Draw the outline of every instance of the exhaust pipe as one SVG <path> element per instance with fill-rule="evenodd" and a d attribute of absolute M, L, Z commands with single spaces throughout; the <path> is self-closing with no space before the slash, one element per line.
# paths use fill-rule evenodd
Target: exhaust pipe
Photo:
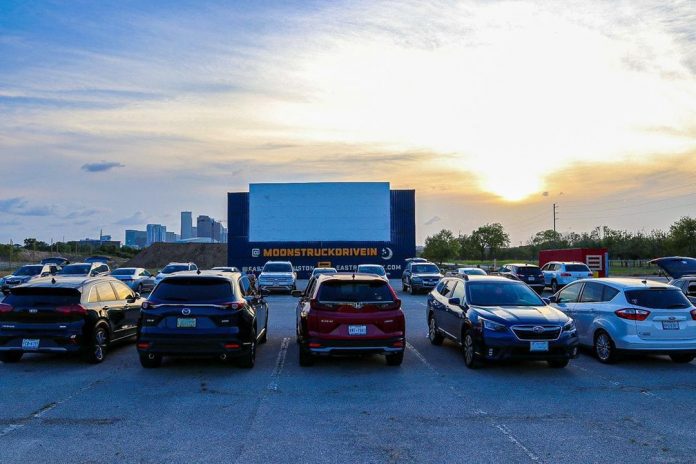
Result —
<path fill-rule="evenodd" d="M 155 359 L 155 354 L 151 353 L 149 354 L 148 355 L 148 359 L 152 360 Z"/>
<path fill-rule="evenodd" d="M 225 361 L 227 358 L 227 354 L 221 354 L 220 356 L 220 360 Z"/>

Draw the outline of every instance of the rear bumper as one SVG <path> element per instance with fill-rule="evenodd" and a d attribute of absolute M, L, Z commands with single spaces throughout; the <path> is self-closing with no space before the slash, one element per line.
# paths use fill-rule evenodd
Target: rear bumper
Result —
<path fill-rule="evenodd" d="M 186 356 L 211 356 L 226 355 L 230 357 L 241 356 L 249 352 L 252 345 L 250 341 L 242 340 L 238 337 L 238 330 L 225 335 L 218 334 L 212 335 L 196 335 L 150 334 L 140 333 L 136 345 L 139 354 L 179 355 Z"/>
<path fill-rule="evenodd" d="M 380 354 L 396 354 L 404 351 L 405 347 L 405 341 L 404 337 L 391 337 L 393 338 L 372 339 L 346 340 L 308 339 L 302 343 L 303 348 L 312 354 L 325 356 L 334 355 Z"/>
<path fill-rule="evenodd" d="M 5 332 L 0 332 L 0 352 L 13 351 L 18 351 L 28 353 L 58 353 L 79 352 L 82 348 L 82 342 L 83 338 L 81 333 L 59 334 L 50 334 L 42 333 L 40 334 L 24 331 L 9 335 Z M 39 340 L 39 346 L 35 349 L 24 349 L 22 345 L 24 339 Z"/>
<path fill-rule="evenodd" d="M 635 335 L 629 335 L 627 336 L 613 339 L 617 349 L 621 350 L 637 352 L 648 354 L 653 353 L 658 354 L 681 353 L 692 353 L 696 354 L 696 339 L 678 340 L 644 340 Z"/>

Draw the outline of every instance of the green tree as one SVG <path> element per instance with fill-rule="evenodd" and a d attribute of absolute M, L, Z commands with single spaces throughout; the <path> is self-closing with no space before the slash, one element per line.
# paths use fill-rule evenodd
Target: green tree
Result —
<path fill-rule="evenodd" d="M 458 254 L 460 245 L 458 240 L 450 230 L 442 230 L 434 235 L 426 238 L 422 256 L 441 265 L 446 259 L 458 257 Z"/>
<path fill-rule="evenodd" d="M 696 218 L 687 217 L 683 217 L 670 226 L 669 233 L 669 239 L 672 250 L 675 254 L 679 254 L 687 256 L 696 256 Z"/>
<path fill-rule="evenodd" d="M 470 238 L 476 249 L 479 251 L 481 259 L 486 259 L 486 250 L 490 250 L 490 257 L 495 258 L 498 251 L 504 247 L 509 246 L 510 242 L 509 236 L 504 230 L 503 226 L 499 223 L 485 224 L 472 232 Z"/>

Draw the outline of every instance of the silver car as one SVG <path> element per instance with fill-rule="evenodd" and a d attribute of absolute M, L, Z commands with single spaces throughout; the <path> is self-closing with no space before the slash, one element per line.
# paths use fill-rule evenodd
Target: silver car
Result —
<path fill-rule="evenodd" d="M 143 268 L 119 268 L 112 271 L 111 275 L 126 284 L 133 290 L 141 294 L 151 292 L 155 285 L 155 279 L 150 272 Z"/>
<path fill-rule="evenodd" d="M 696 355 L 696 309 L 677 287 L 652 281 L 623 278 L 592 278 L 571 283 L 550 298 L 550 304 L 575 320 L 580 344 L 591 347 L 601 363 L 614 363 L 622 351 L 669 355 L 675 363 L 690 363 Z"/>
<path fill-rule="evenodd" d="M 258 279 L 258 285 L 259 289 L 265 289 L 271 291 L 285 291 L 289 293 L 296 289 L 296 284 L 297 276 L 291 263 L 287 261 L 268 261 L 264 266 L 262 271 Z"/>

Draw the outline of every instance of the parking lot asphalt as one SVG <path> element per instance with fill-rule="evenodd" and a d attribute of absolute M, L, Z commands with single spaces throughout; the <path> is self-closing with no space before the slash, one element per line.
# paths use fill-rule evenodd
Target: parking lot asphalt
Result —
<path fill-rule="evenodd" d="M 296 298 L 284 295 L 269 295 L 270 317 L 269 342 L 259 348 L 255 367 L 248 371 L 213 360 L 166 359 L 160 369 L 142 369 L 133 343 L 112 349 L 103 365 L 86 365 L 79 358 L 28 354 L 17 364 L 0 364 L 0 463 L 102 463 L 125 462 L 150 463 L 310 463 L 563 462 L 696 462 L 696 362 L 680 365 L 660 356 L 631 357 L 614 366 L 602 365 L 585 352 L 565 369 L 552 369 L 542 362 L 508 363 L 472 371 L 465 367 L 458 347 L 449 342 L 433 347 L 426 337 L 425 296 L 400 294 L 407 321 L 407 350 L 402 367 L 388 367 L 381 356 L 321 360 L 310 368 L 299 367 L 294 323 Z"/>

